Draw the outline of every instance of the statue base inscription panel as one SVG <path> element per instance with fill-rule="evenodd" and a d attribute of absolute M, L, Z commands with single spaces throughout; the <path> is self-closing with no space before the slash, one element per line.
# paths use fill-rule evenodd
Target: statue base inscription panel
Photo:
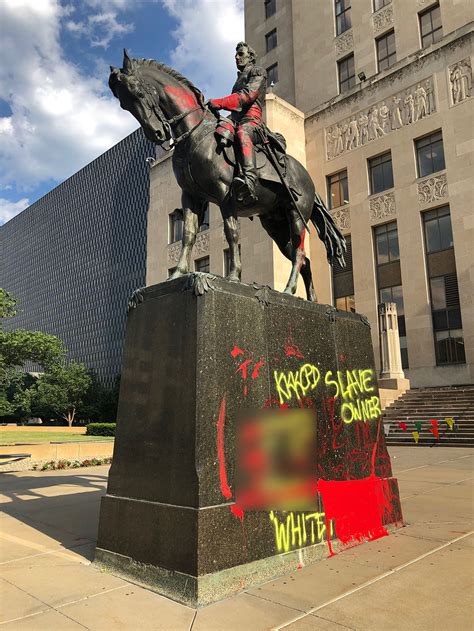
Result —
<path fill-rule="evenodd" d="M 201 606 L 335 553 L 361 542 L 388 535 L 391 528 L 402 524 L 397 482 L 392 476 L 390 459 L 385 446 L 369 325 L 365 318 L 260 287 L 229 282 L 206 274 L 192 274 L 141 290 L 128 317 L 114 454 L 106 496 L 102 498 L 96 562 L 131 580 L 188 605 Z"/>

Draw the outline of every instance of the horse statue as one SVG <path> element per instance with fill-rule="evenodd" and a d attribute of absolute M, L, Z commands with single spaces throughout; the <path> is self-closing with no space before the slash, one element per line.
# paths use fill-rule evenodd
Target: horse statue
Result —
<path fill-rule="evenodd" d="M 312 277 L 310 262 L 304 251 L 305 233 L 310 219 L 326 247 L 329 264 L 337 262 L 344 267 L 345 241 L 318 194 L 306 169 L 292 156 L 286 156 L 286 173 L 283 181 L 278 164 L 273 164 L 264 150 L 257 152 L 258 183 L 256 189 L 257 200 L 250 204 L 241 202 L 232 190 L 232 183 L 239 164 L 232 147 L 221 148 L 215 133 L 218 116 L 206 106 L 203 93 L 176 70 L 153 60 L 130 58 L 125 49 L 122 69 L 111 67 L 109 86 L 122 108 L 130 112 L 138 121 L 150 141 L 161 146 L 168 144 L 174 147 L 172 161 L 174 174 L 182 191 L 182 207 L 184 226 L 181 253 L 172 279 L 190 273 L 192 247 L 210 201 L 219 206 L 223 219 L 225 235 L 229 246 L 230 261 L 228 281 L 240 281 L 241 265 L 239 250 L 239 217 L 251 217 L 258 215 L 262 225 L 281 251 L 292 263 L 291 273 L 284 291 L 293 295 L 296 291 L 299 272 L 303 278 L 308 300 L 317 302 Z"/>

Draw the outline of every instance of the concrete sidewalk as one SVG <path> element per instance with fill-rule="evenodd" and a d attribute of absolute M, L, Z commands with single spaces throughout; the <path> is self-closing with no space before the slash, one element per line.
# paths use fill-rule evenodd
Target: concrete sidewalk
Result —
<path fill-rule="evenodd" d="M 0 490 L 3 513 L 0 519 L 0 623 L 3 629 L 63 631 L 71 629 L 120 630 L 242 630 L 282 628 L 294 631 L 318 629 L 403 630 L 419 629 L 463 631 L 474 628 L 473 592 L 474 558 L 473 514 L 474 450 L 458 448 L 395 447 L 390 449 L 394 471 L 399 481 L 406 527 L 392 535 L 348 550 L 336 556 L 197 611 L 96 569 L 90 563 L 93 557 L 101 494 L 105 492 L 108 467 L 61 471 L 5 473 L 0 476 Z"/>

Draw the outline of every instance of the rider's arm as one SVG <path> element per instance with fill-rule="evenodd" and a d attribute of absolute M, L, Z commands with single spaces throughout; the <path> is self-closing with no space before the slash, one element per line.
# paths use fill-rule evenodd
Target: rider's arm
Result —
<path fill-rule="evenodd" d="M 264 89 L 266 80 L 266 73 L 264 69 L 258 67 L 254 67 L 249 74 L 249 79 L 247 85 L 237 92 L 225 97 L 218 99 L 211 99 L 210 103 L 216 108 L 239 112 L 242 111 L 243 107 L 250 105 L 256 100 L 260 92 Z"/>

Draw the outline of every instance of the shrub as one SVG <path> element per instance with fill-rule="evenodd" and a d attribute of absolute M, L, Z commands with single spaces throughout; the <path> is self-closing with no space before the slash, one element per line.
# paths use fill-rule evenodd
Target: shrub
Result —
<path fill-rule="evenodd" d="M 108 464 L 112 463 L 112 457 L 104 457 L 102 458 L 96 458 L 86 459 L 82 461 L 76 460 L 72 461 L 66 460 L 62 460 L 56 461 L 52 460 L 40 465 L 37 464 L 33 465 L 33 470 L 38 470 L 38 467 L 41 471 L 86 467 Z"/>
<path fill-rule="evenodd" d="M 116 423 L 88 423 L 86 434 L 94 436 L 115 436 Z"/>

